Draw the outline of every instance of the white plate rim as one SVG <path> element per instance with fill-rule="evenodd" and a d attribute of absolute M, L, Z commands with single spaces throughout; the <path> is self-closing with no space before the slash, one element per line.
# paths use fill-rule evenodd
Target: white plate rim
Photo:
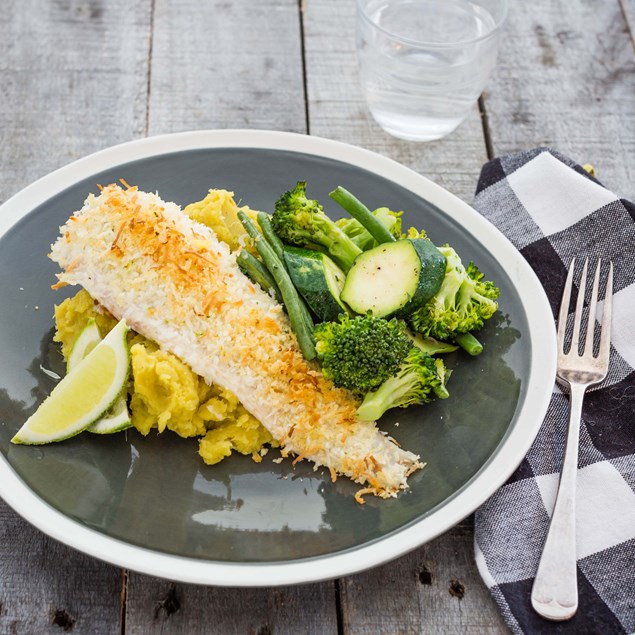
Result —
<path fill-rule="evenodd" d="M 16 194 L 0 206 L 0 237 L 37 206 L 79 181 L 96 173 L 132 161 L 180 151 L 210 148 L 257 148 L 299 152 L 353 164 L 392 181 L 423 197 L 454 218 L 486 248 L 506 271 L 515 287 L 522 291 L 521 300 L 526 314 L 532 350 L 526 398 L 515 426 L 485 465 L 462 489 L 432 513 L 368 544 L 342 551 L 301 560 L 269 563 L 233 563 L 194 559 L 144 548 L 110 537 L 69 518 L 38 497 L 14 471 L 4 457 L 0 456 L 0 497 L 28 522 L 58 541 L 111 564 L 147 574 L 188 583 L 237 587 L 270 586 L 315 582 L 349 575 L 377 566 L 411 551 L 449 529 L 475 510 L 505 482 L 527 453 L 545 415 L 551 395 L 556 368 L 556 335 L 548 299 L 536 275 L 522 256 L 502 233 L 462 200 L 425 177 L 393 160 L 366 149 L 325 138 L 288 132 L 241 129 L 224 129 L 180 132 L 143 138 L 116 145 L 79 159 L 42 177 Z"/>

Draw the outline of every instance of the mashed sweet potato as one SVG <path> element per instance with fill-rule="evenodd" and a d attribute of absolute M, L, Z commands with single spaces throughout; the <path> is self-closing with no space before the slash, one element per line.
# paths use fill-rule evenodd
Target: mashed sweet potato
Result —
<path fill-rule="evenodd" d="M 237 215 L 238 210 L 245 212 L 252 220 L 257 220 L 257 213 L 246 206 L 238 207 L 233 198 L 233 192 L 220 189 L 211 189 L 203 200 L 187 205 L 183 211 L 194 220 L 203 224 L 213 229 L 219 239 L 228 244 L 232 251 L 236 251 L 244 246 L 251 251 L 250 242 L 245 240 L 247 235 Z"/>
<path fill-rule="evenodd" d="M 233 393 L 219 386 L 209 385 L 174 355 L 161 349 L 153 342 L 130 330 L 129 337 L 132 377 L 128 390 L 132 424 L 145 436 L 154 428 L 160 433 L 168 429 L 183 437 L 199 437 L 199 455 L 208 464 L 217 463 L 235 451 L 260 459 L 259 453 L 265 444 L 277 445 L 267 430 L 242 406 Z M 116 324 L 116 319 L 95 302 L 85 290 L 81 290 L 73 297 L 65 300 L 55 308 L 56 333 L 54 339 L 61 343 L 63 356 L 67 359 L 75 341 L 91 317 L 95 318 L 102 337 Z M 236 213 L 238 208 L 233 199 L 233 194 L 225 190 L 211 190 L 203 200 L 186 207 L 184 211 L 196 220 L 209 226 L 235 251 L 245 243 L 245 235 Z M 241 208 L 253 217 L 255 213 L 247 208 Z"/>

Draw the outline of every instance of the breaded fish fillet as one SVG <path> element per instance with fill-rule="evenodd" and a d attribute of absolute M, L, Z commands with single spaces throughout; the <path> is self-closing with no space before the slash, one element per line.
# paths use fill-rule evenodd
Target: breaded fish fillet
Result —
<path fill-rule="evenodd" d="M 416 455 L 401 449 L 372 423 L 356 420 L 356 402 L 347 391 L 337 388 L 323 376 L 317 366 L 304 360 L 281 305 L 242 274 L 228 246 L 218 240 L 212 230 L 191 220 L 176 204 L 162 201 L 157 195 L 110 184 L 99 196 L 89 195 L 82 209 L 74 214 L 61 229 L 61 236 L 53 246 L 50 257 L 62 267 L 58 284 L 80 285 L 118 319 L 125 319 L 129 326 L 180 358 L 209 383 L 215 383 L 233 391 L 248 410 L 259 419 L 287 452 L 330 468 L 333 479 L 338 472 L 368 487 L 366 491 L 388 498 L 407 486 L 406 477 L 421 466 Z"/>

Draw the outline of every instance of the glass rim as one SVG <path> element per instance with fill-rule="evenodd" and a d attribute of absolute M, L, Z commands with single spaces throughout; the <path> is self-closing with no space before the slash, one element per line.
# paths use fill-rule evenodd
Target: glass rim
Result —
<path fill-rule="evenodd" d="M 362 18 L 374 28 L 392 39 L 401 43 L 420 48 L 431 48 L 448 49 L 478 43 L 491 38 L 500 31 L 508 16 L 508 10 L 509 4 L 508 0 L 498 0 L 503 8 L 500 17 L 496 20 L 492 29 L 487 33 L 476 37 L 449 43 L 435 42 L 431 42 L 413 39 L 401 36 L 377 24 L 368 14 L 365 8 L 369 3 L 370 0 L 356 0 L 357 8 Z M 469 0 L 459 0 L 465 2 L 469 2 Z"/>

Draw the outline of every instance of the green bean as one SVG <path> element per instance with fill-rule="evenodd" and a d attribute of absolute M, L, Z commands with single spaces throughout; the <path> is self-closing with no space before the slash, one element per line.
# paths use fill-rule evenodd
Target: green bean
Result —
<path fill-rule="evenodd" d="M 273 229 L 269 215 L 264 212 L 258 212 L 257 216 L 260 227 L 265 238 L 269 243 L 282 263 L 286 266 L 284 259 L 284 245 Z"/>
<path fill-rule="evenodd" d="M 334 200 L 361 224 L 379 244 L 391 242 L 397 240 L 392 234 L 372 213 L 367 207 L 352 194 L 340 186 L 339 186 L 328 195 Z"/>
<path fill-rule="evenodd" d="M 483 346 L 479 340 L 470 333 L 458 333 L 454 335 L 454 339 L 457 344 L 472 356 L 479 355 L 483 350 Z"/>
<path fill-rule="evenodd" d="M 310 317 L 307 307 L 295 288 L 288 273 L 272 247 L 244 212 L 238 210 L 238 216 L 245 229 L 252 239 L 266 267 L 278 286 L 291 323 L 292 328 L 297 338 L 302 353 L 307 360 L 312 360 L 316 357 L 313 335 L 313 323 Z"/>
<path fill-rule="evenodd" d="M 275 281 L 263 263 L 249 252 L 244 249 L 242 249 L 237 258 L 238 267 L 255 283 L 268 293 L 272 291 L 277 301 L 282 304 L 282 297 L 279 289 Z"/>

